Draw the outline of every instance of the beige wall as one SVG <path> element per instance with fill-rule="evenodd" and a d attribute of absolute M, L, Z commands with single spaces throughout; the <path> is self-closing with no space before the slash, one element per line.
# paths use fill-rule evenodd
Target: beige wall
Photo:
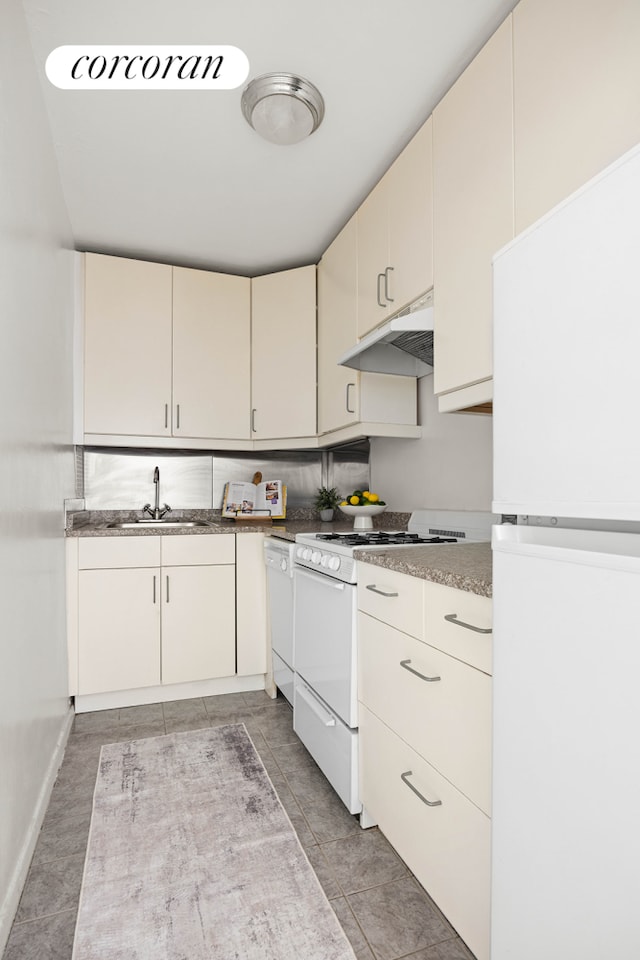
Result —
<path fill-rule="evenodd" d="M 420 440 L 372 439 L 370 461 L 371 489 L 385 499 L 391 509 L 405 512 L 420 508 L 472 510 L 490 510 L 492 495 L 492 421 L 490 417 L 465 414 L 439 414 L 433 391 L 433 375 L 420 379 L 418 386 L 419 418 L 423 435 Z"/>
<path fill-rule="evenodd" d="M 53 151 L 20 0 L 3 0 L 0 38 L 0 350 L 0 607 L 2 614 L 0 640 L 0 954 L 9 930 L 55 771 L 57 748 L 65 734 L 68 709 L 66 669 L 63 510 L 63 498 L 73 496 L 73 460 L 71 442 L 72 390 L 72 262 L 70 234 Z"/>

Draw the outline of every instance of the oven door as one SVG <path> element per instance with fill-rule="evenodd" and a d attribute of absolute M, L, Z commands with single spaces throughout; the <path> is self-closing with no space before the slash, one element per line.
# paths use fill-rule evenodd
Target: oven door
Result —
<path fill-rule="evenodd" d="M 294 658 L 295 670 L 327 705 L 351 728 L 357 728 L 357 690 L 356 645 L 357 604 L 355 585 L 342 582 L 320 573 L 296 565 L 294 572 L 295 587 L 294 622 Z"/>

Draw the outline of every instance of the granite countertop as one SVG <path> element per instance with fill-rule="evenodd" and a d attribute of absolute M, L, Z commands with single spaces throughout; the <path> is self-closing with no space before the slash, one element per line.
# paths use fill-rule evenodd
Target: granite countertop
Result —
<path fill-rule="evenodd" d="M 492 557 L 490 542 L 482 543 L 426 545 L 375 550 L 356 550 L 354 554 L 357 559 L 381 567 L 486 597 L 492 597 Z"/>
<path fill-rule="evenodd" d="M 206 522 L 206 526 L 186 527 L 154 526 L 141 524 L 125 529 L 110 526 L 111 523 L 131 521 L 141 517 L 140 511 L 80 511 L 69 515 L 66 531 L 66 537 L 112 537 L 173 535 L 188 536 L 199 535 L 263 533 L 293 542 L 297 533 L 332 532 L 348 533 L 353 531 L 353 521 L 340 515 L 334 521 L 327 523 L 320 522 L 315 511 L 301 508 L 292 510 L 286 520 L 263 523 L 257 520 L 236 521 L 222 518 L 219 511 L 209 510 L 175 510 L 169 517 L 174 520 L 197 520 Z M 406 529 L 409 514 L 387 513 L 375 519 L 386 523 L 379 522 L 374 526 L 384 529 Z"/>

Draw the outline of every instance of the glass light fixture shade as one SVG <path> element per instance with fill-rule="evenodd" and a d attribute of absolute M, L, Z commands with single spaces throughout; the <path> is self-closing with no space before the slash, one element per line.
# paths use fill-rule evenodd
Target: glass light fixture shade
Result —
<path fill-rule="evenodd" d="M 247 122 L 265 139 L 278 145 L 289 145 L 303 140 L 317 129 L 324 117 L 324 102 L 317 88 L 307 80 L 290 74 L 274 73 L 264 75 L 251 81 L 242 94 L 242 109 Z"/>

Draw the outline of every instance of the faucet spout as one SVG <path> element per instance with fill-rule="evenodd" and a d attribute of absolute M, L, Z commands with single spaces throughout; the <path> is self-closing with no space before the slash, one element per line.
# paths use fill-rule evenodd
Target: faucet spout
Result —
<path fill-rule="evenodd" d="M 147 513 L 155 520 L 160 520 L 166 513 L 171 511 L 171 507 L 165 503 L 163 508 L 161 510 L 159 503 L 160 497 L 159 493 L 160 477 L 159 467 L 155 465 L 153 476 L 153 482 L 155 486 L 155 502 L 153 510 L 150 504 L 146 504 L 143 508 L 143 514 Z"/>

